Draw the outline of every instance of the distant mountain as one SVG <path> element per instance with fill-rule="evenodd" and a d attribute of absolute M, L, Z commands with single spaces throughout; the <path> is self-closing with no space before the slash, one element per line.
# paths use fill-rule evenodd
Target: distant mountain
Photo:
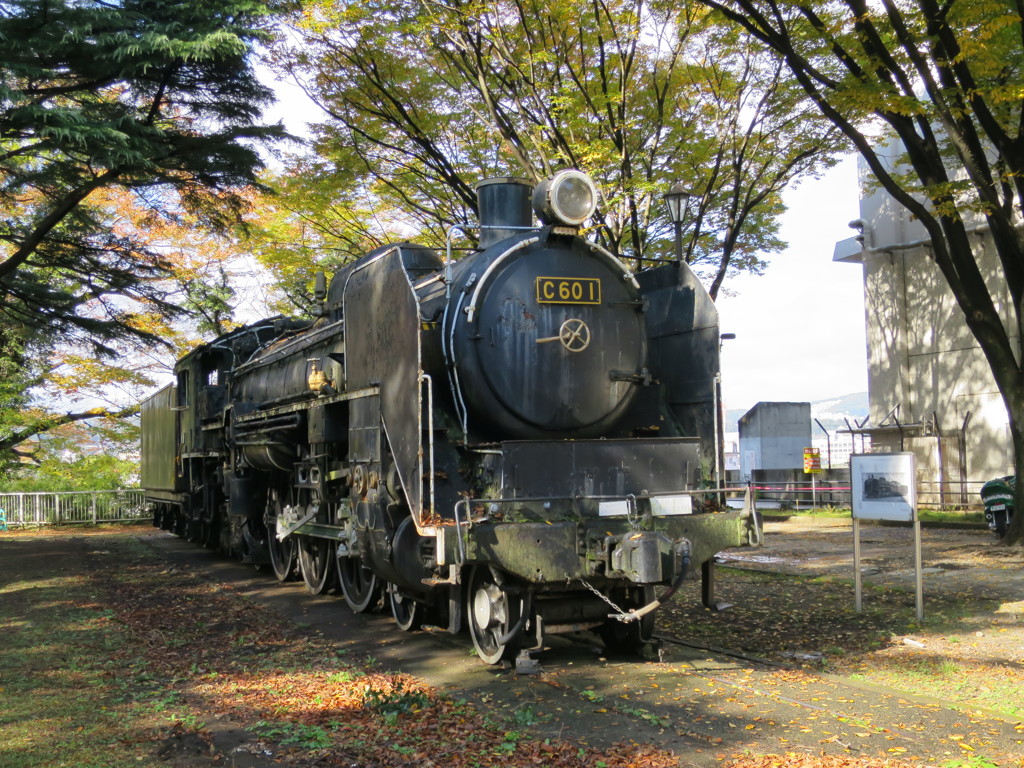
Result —
<path fill-rule="evenodd" d="M 852 426 L 855 422 L 861 422 L 868 416 L 868 394 L 864 392 L 859 392 L 811 402 L 811 409 L 812 419 L 817 418 L 827 430 L 832 431 L 846 426 L 844 419 L 848 419 Z M 725 432 L 738 432 L 738 420 L 750 409 L 734 409 L 726 411 L 725 422 Z M 820 431 L 817 425 L 812 423 L 812 433 L 817 435 Z"/>

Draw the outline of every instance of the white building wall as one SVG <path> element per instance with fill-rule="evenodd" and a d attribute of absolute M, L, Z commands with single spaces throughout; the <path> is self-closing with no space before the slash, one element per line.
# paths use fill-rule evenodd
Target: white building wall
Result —
<path fill-rule="evenodd" d="M 967 480 L 986 480 L 1012 471 L 1012 456 L 1005 410 L 986 361 L 938 267 L 933 263 L 924 228 L 884 192 L 876 188 L 860 200 L 863 243 L 850 240 L 837 244 L 835 260 L 862 264 L 868 351 L 870 426 L 886 422 L 922 426 L 904 435 L 903 447 L 916 453 L 919 481 L 929 485 L 960 478 L 963 463 Z M 1009 322 L 1009 298 L 989 236 L 981 229 L 974 237 L 975 252 L 1006 327 L 1018 347 L 1020 341 Z M 874 437 L 875 450 L 899 450 L 899 432 Z M 938 434 L 954 439 L 963 431 L 965 454 L 961 462 L 956 441 L 939 445 Z M 866 168 L 861 167 L 862 189 L 872 189 L 866 183 Z M 940 471 L 940 458 L 946 473 Z"/>

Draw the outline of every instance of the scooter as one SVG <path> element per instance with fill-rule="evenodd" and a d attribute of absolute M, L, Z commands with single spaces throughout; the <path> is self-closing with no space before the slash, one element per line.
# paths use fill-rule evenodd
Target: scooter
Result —
<path fill-rule="evenodd" d="M 1015 476 L 1006 476 L 988 481 L 981 487 L 981 496 L 985 512 L 985 518 L 989 528 L 995 532 L 998 537 L 1002 538 L 1005 534 L 1014 513 L 1014 493 L 1016 481 Z"/>

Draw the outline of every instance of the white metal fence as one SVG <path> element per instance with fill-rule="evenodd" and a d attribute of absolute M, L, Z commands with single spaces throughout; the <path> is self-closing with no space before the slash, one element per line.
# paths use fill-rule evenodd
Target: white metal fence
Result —
<path fill-rule="evenodd" d="M 17 526 L 73 524 L 94 524 L 148 520 L 151 515 L 144 502 L 144 493 L 140 488 L 106 491 L 9 493 L 0 493 L 0 525 Z"/>

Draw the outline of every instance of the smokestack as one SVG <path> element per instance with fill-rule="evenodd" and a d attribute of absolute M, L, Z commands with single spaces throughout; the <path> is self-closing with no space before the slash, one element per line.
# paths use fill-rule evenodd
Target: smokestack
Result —
<path fill-rule="evenodd" d="M 533 226 L 532 202 L 533 184 L 526 179 L 499 177 L 481 181 L 475 187 L 477 195 L 479 219 L 481 227 L 480 240 L 480 247 L 485 248 L 521 231 L 513 228 L 528 228 Z"/>

